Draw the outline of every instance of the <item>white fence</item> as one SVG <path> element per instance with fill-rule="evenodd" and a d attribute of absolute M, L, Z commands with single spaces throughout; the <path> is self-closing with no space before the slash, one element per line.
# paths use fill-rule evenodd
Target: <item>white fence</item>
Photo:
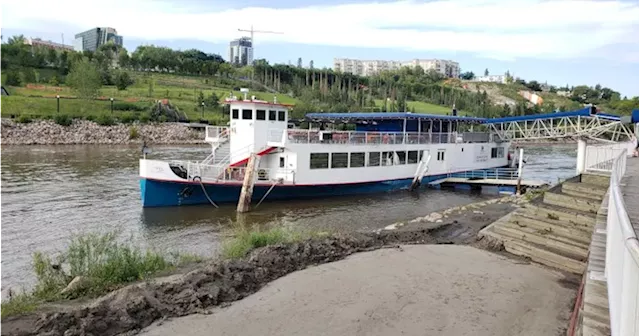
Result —
<path fill-rule="evenodd" d="M 587 171 L 602 172 L 609 172 L 612 170 L 614 162 L 622 150 L 626 151 L 626 155 L 631 155 L 635 147 L 635 142 L 623 142 L 609 145 L 605 145 L 587 146 L 586 151 L 585 164 L 585 168 Z"/>
<path fill-rule="evenodd" d="M 611 177 L 609 188 L 609 207 L 607 215 L 607 247 L 605 269 L 609 300 L 609 314 L 611 322 L 611 336 L 640 336 L 640 248 L 638 244 L 638 237 L 632 227 L 629 219 L 620 188 L 620 181 L 625 173 L 628 153 L 627 149 L 618 148 L 614 159 L 608 159 L 612 149 L 598 151 L 591 149 L 592 155 L 598 155 L 603 160 L 603 164 L 592 162 L 592 164 L 601 167 L 596 169 L 605 170 L 605 167 L 610 167 Z"/>

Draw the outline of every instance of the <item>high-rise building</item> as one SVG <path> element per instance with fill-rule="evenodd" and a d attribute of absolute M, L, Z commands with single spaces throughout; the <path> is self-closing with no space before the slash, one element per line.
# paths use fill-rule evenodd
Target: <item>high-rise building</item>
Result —
<path fill-rule="evenodd" d="M 123 45 L 123 40 L 122 36 L 118 35 L 116 30 L 114 28 L 106 27 L 97 27 L 75 35 L 74 48 L 77 51 L 96 51 L 100 45 L 102 45 L 111 42 L 121 46 Z"/>
<path fill-rule="evenodd" d="M 242 38 L 231 41 L 229 45 L 229 63 L 240 65 L 249 65 L 253 63 L 253 48 L 251 39 L 248 37 L 242 37 Z"/>
<path fill-rule="evenodd" d="M 450 60 L 430 59 L 416 59 L 409 61 L 402 62 L 396 61 L 374 60 L 358 60 L 354 59 L 334 58 L 334 71 L 338 71 L 363 76 L 370 76 L 386 70 L 396 70 L 405 66 L 412 67 L 419 66 L 425 71 L 433 70 L 447 77 L 454 78 L 458 78 L 460 74 L 460 68 L 458 63 Z"/>

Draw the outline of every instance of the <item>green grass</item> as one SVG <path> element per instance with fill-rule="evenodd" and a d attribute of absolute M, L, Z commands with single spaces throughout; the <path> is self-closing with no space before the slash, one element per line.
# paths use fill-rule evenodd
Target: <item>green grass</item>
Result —
<path fill-rule="evenodd" d="M 294 230 L 281 225 L 268 228 L 262 228 L 255 226 L 248 228 L 241 225 L 235 224 L 231 230 L 231 237 L 222 243 L 222 256 L 231 259 L 237 259 L 245 257 L 248 253 L 254 249 L 270 245 L 291 243 L 301 241 L 305 239 L 326 235 L 327 233 L 316 232 L 312 231 Z"/>
<path fill-rule="evenodd" d="M 452 108 L 444 106 L 432 104 L 430 103 L 418 101 L 408 101 L 407 105 L 409 109 L 414 109 L 416 113 L 445 115 L 452 112 Z M 375 102 L 376 106 L 380 107 L 384 106 L 384 101 L 378 98 Z"/>
<path fill-rule="evenodd" d="M 119 242 L 116 233 L 88 234 L 75 236 L 71 240 L 65 251 L 55 256 L 49 256 L 39 252 L 33 254 L 33 270 L 37 279 L 37 283 L 31 292 L 25 292 L 2 302 L 1 317 L 26 313 L 35 309 L 43 302 L 88 296 L 93 297 L 118 288 L 128 283 L 148 278 L 159 272 L 168 270 L 177 266 L 202 261 L 200 257 L 192 255 L 179 253 L 170 253 L 168 257 L 151 250 L 144 250 L 128 242 Z M 80 277 L 84 279 L 83 285 L 72 293 L 61 294 L 62 290 L 76 277 Z"/>

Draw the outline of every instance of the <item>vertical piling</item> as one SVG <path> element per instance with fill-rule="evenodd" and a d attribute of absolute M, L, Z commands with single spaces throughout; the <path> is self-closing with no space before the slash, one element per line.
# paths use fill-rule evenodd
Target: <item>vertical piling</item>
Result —
<path fill-rule="evenodd" d="M 523 148 L 521 148 L 519 149 L 519 153 L 518 172 L 518 176 L 517 183 L 516 194 L 519 195 L 521 194 L 521 181 L 523 165 Z"/>
<path fill-rule="evenodd" d="M 576 168 L 576 174 L 579 175 L 585 172 L 586 164 L 586 149 L 587 145 L 585 140 L 583 139 L 578 139 L 577 161 Z"/>
<path fill-rule="evenodd" d="M 259 161 L 259 157 L 254 153 L 252 153 L 249 159 L 245 170 L 244 179 L 239 200 L 237 208 L 237 212 L 240 213 L 248 212 L 250 209 L 251 200 L 252 196 L 255 179 L 255 175 L 256 167 Z"/>

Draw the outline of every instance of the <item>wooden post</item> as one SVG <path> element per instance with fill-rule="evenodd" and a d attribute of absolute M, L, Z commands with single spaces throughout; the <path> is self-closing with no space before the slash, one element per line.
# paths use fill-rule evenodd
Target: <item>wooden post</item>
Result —
<path fill-rule="evenodd" d="M 516 195 L 521 195 L 521 181 L 523 165 L 523 148 L 520 148 L 519 153 L 518 173 L 517 186 L 516 191 Z"/>
<path fill-rule="evenodd" d="M 259 162 L 259 157 L 254 153 L 252 153 L 249 159 L 245 170 L 244 179 L 241 191 L 240 197 L 237 208 L 237 212 L 242 213 L 249 211 L 252 197 L 253 190 L 255 179 L 255 169 Z"/>

